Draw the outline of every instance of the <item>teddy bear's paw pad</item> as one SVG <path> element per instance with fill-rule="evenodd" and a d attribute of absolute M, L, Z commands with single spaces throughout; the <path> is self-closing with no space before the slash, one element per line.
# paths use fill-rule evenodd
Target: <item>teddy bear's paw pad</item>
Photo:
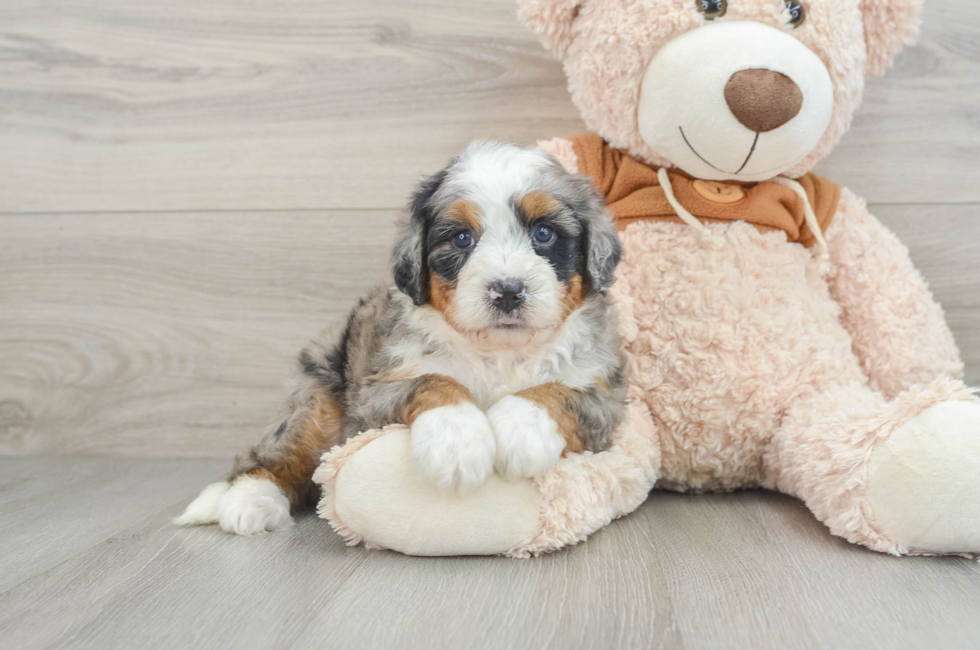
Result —
<path fill-rule="evenodd" d="M 173 519 L 173 523 L 179 526 L 192 526 L 218 523 L 218 503 L 223 495 L 227 492 L 230 486 L 229 482 L 217 482 L 209 485 L 187 506 L 181 515 Z"/>
<path fill-rule="evenodd" d="M 565 439 L 559 434 L 557 424 L 545 409 L 526 399 L 516 396 L 507 396 L 496 403 L 487 413 L 497 439 L 497 450 L 495 465 L 497 472 L 508 478 L 524 478 L 540 475 L 558 461 L 566 445 Z"/>
<path fill-rule="evenodd" d="M 478 407 L 468 401 L 459 404 L 434 408 L 420 414 L 411 425 L 411 453 L 415 463 L 425 477 L 440 487 L 466 490 L 482 484 L 492 471 L 495 451 L 495 440 L 486 416 Z"/>
<path fill-rule="evenodd" d="M 902 426 L 876 445 L 868 471 L 867 498 L 879 531 L 898 544 L 912 550 L 937 553 L 961 553 L 980 552 L 980 403 L 969 401 L 955 401 L 932 406 Z"/>
<path fill-rule="evenodd" d="M 294 523 L 290 515 L 290 504 L 280 488 L 270 481 L 242 475 L 230 486 L 217 503 L 217 521 L 226 532 L 244 535 L 251 535 L 291 527 Z"/>

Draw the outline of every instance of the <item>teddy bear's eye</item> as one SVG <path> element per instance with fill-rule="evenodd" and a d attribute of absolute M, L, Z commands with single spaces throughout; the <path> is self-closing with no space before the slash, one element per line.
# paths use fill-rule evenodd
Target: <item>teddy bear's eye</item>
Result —
<path fill-rule="evenodd" d="M 805 12 L 803 6 L 798 2 L 794 0 L 786 0 L 785 5 L 785 9 L 789 16 L 787 23 L 790 28 L 796 28 L 804 22 L 805 18 Z"/>
<path fill-rule="evenodd" d="M 703 14 L 707 20 L 712 20 L 724 16 L 727 10 L 727 0 L 695 0 L 699 12 Z"/>

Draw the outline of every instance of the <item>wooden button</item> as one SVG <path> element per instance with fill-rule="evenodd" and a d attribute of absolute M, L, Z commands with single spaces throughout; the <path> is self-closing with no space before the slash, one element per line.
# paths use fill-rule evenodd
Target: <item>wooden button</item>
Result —
<path fill-rule="evenodd" d="M 714 181 L 699 180 L 693 181 L 693 187 L 698 194 L 705 199 L 714 203 L 725 204 L 735 203 L 744 197 L 744 193 L 738 185 L 727 184 Z"/>

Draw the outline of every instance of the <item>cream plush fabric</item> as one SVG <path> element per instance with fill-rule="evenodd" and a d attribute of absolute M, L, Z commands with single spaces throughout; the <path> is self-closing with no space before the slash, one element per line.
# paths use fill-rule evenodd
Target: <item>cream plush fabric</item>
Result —
<path fill-rule="evenodd" d="M 825 234 L 830 264 L 821 269 L 814 252 L 777 231 L 763 232 L 745 222 L 704 223 L 709 239 L 686 223 L 636 220 L 620 231 L 625 253 L 613 289 L 632 380 L 630 418 L 607 453 L 569 456 L 538 480 L 516 485 L 493 482 L 477 495 L 434 497 L 415 478 L 402 442 L 371 449 L 385 438 L 402 433 L 368 432 L 326 455 L 317 477 L 325 489 L 320 511 L 352 544 L 361 541 L 418 554 L 505 553 L 523 558 L 576 542 L 641 503 L 655 477 L 659 488 L 683 491 L 765 487 L 799 497 L 832 533 L 872 549 L 893 554 L 980 553 L 980 399 L 960 381 L 962 362 L 942 312 L 900 241 L 869 213 L 863 201 L 845 188 Z M 713 22 L 700 13 L 694 0 L 519 0 L 521 18 L 564 63 L 571 94 L 589 128 L 615 148 L 652 167 L 676 167 L 698 181 L 771 182 L 775 176 L 800 177 L 829 152 L 848 128 L 868 74 L 881 74 L 917 30 L 918 0 L 813 0 L 803 3 L 806 19 L 793 25 L 782 3 L 771 0 L 729 0 L 726 14 Z M 748 129 L 726 90 L 737 73 L 758 70 L 803 94 L 798 113 L 775 128 Z M 572 172 L 585 172 L 570 139 L 557 138 L 539 144 Z M 719 33 L 732 56 L 693 57 L 685 44 Z M 684 142 L 683 125 L 696 118 L 696 147 Z M 701 95 L 679 102 L 688 79 Z M 754 94 L 762 102 L 777 101 L 763 88 Z M 747 154 L 741 170 L 731 169 L 741 150 Z M 757 151 L 765 165 L 751 166 Z M 384 502 L 396 494 L 397 509 Z"/>

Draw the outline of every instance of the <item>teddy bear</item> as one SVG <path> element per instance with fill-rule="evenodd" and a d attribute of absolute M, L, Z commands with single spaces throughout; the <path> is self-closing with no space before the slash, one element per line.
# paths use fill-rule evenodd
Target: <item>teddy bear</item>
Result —
<path fill-rule="evenodd" d="M 840 141 L 858 107 L 866 77 L 885 73 L 895 56 L 917 33 L 919 0 L 519 0 L 519 16 L 563 63 L 571 96 L 592 133 L 539 142 L 569 170 L 590 177 L 605 197 L 623 243 L 624 256 L 613 288 L 631 380 L 629 413 L 608 452 L 568 455 L 542 476 L 520 481 L 491 480 L 471 494 L 439 492 L 412 469 L 405 427 L 368 432 L 325 455 L 316 479 L 325 489 L 319 511 L 349 540 L 421 555 L 496 553 L 526 557 L 576 542 L 642 503 L 651 487 L 688 492 L 767 487 L 799 498 L 834 535 L 890 555 L 980 553 L 980 400 L 960 381 L 963 365 L 943 313 L 900 242 L 852 192 L 809 171 Z"/>

